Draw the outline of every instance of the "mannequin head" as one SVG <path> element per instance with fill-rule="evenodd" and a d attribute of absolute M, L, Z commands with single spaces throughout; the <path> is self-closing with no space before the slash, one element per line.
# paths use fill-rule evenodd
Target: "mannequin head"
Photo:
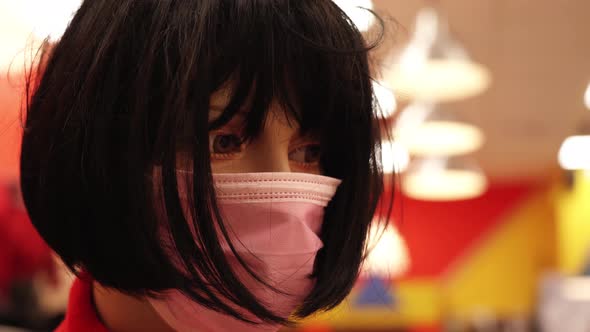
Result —
<path fill-rule="evenodd" d="M 175 288 L 207 307 L 235 316 L 233 309 L 218 298 L 223 298 L 265 321 L 286 322 L 254 298 L 233 275 L 214 232 L 224 226 L 216 204 L 212 173 L 259 172 L 302 172 L 326 175 L 343 181 L 326 209 L 320 237 L 325 246 L 318 252 L 314 268 L 315 286 L 296 313 L 302 317 L 339 304 L 352 288 L 362 262 L 367 232 L 384 184 L 380 161 L 380 121 L 376 117 L 368 59 L 369 46 L 345 14 L 331 0 L 208 0 L 146 1 L 124 0 L 86 0 L 59 42 L 46 53 L 38 84 L 30 86 L 31 97 L 27 105 L 21 162 L 21 181 L 26 207 L 37 230 L 72 270 L 87 270 L 100 285 L 138 296 L 152 296 L 165 289 Z M 156 211 L 165 211 L 165 223 L 171 230 L 174 246 L 188 272 L 173 264 L 157 237 L 161 221 Z M 184 212 L 178 187 L 188 188 L 189 219 Z M 177 169 L 191 170 L 186 177 L 177 177 Z"/>

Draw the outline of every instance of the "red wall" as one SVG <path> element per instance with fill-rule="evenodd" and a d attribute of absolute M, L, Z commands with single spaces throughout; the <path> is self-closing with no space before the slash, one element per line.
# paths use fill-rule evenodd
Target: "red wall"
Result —
<path fill-rule="evenodd" d="M 21 121 L 19 116 L 20 112 L 20 107 L 21 91 L 18 87 L 21 83 L 21 78 L 12 78 L 9 83 L 5 74 L 0 76 L 0 181 L 6 180 L 7 176 L 10 179 L 16 179 L 18 175 L 18 162 L 19 156 L 20 138 L 22 131 Z"/>
<path fill-rule="evenodd" d="M 503 220 L 503 216 L 540 187 L 536 184 L 526 183 L 504 185 L 492 183 L 488 191 L 481 197 L 469 200 L 452 202 L 436 202 L 422 201 L 408 198 L 397 193 L 395 197 L 395 207 L 392 218 L 406 242 L 411 260 L 411 266 L 404 278 L 434 277 L 440 275 L 460 256 L 481 238 L 484 234 L 492 229 Z M 391 193 L 385 193 L 384 198 L 390 197 Z"/>

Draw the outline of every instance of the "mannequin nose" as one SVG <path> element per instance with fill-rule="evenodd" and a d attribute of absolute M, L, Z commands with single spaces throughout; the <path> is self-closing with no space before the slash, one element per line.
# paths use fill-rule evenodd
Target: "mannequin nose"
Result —
<path fill-rule="evenodd" d="M 251 172 L 291 172 L 288 151 L 288 147 L 280 143 L 280 140 L 275 139 L 261 140 L 253 144 L 247 149 L 249 164 L 249 168 Z"/>
<path fill-rule="evenodd" d="M 246 150 L 249 155 L 250 167 L 252 172 L 292 172 L 289 157 L 289 149 L 290 142 L 296 131 L 289 123 L 283 112 L 278 112 L 274 111 L 267 117 L 263 130 L 257 138 L 250 143 Z"/>
<path fill-rule="evenodd" d="M 287 154 L 283 155 L 277 152 L 273 153 L 259 154 L 253 157 L 253 167 L 255 172 L 291 172 Z"/>

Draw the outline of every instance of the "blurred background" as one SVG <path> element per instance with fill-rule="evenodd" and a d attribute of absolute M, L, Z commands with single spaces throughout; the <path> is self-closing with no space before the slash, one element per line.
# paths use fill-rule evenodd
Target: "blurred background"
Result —
<path fill-rule="evenodd" d="M 360 279 L 347 300 L 335 310 L 304 321 L 298 331 L 481 331 L 489 332 L 560 331 L 590 331 L 590 42 L 590 2 L 583 0 L 556 1 L 510 0 L 450 0 L 442 1 L 372 0 L 335 0 L 371 42 L 383 30 L 368 9 L 374 11 L 385 23 L 384 41 L 372 54 L 376 96 L 383 116 L 387 118 L 387 139 L 383 143 L 383 162 L 397 189 L 383 194 L 396 196 L 393 214 L 377 213 L 375 218 L 390 218 L 392 226 L 372 232 L 370 242 L 373 248 Z M 19 114 L 24 76 L 23 63 L 32 57 L 30 50 L 47 36 L 56 42 L 79 4 L 78 0 L 0 0 L 0 215 L 0 326 L 0 331 L 16 328 L 47 332 L 62 318 L 71 278 L 31 226 L 21 203 L 18 185 L 18 156 L 21 127 Z"/>

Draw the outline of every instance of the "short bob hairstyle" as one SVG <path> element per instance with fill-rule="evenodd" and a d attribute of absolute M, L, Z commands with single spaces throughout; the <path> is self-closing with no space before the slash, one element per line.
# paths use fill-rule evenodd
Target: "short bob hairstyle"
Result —
<path fill-rule="evenodd" d="M 47 52 L 36 81 L 29 80 L 21 163 L 21 183 L 24 200 L 32 221 L 45 240 L 74 272 L 85 271 L 101 284 L 135 296 L 157 296 L 161 290 L 175 288 L 206 307 L 251 322 L 235 308 L 240 307 L 264 322 L 288 324 L 291 318 L 278 316 L 248 291 L 233 272 L 216 234 L 219 228 L 228 238 L 216 202 L 210 162 L 208 132 L 227 123 L 249 97 L 252 101 L 245 125 L 246 140 L 255 139 L 263 126 L 271 102 L 281 102 L 284 111 L 299 124 L 301 132 L 317 135 L 322 153 L 320 160 L 322 174 L 343 180 L 327 209 L 320 236 L 325 246 L 319 251 L 312 276 L 317 283 L 294 314 L 297 318 L 333 308 L 345 298 L 357 278 L 364 256 L 368 230 L 384 185 L 380 154 L 381 123 L 376 113 L 367 53 L 379 42 L 369 46 L 349 18 L 330 0 L 85 0 L 60 41 Z M 186 151 L 193 171 L 188 182 L 190 217 L 186 217 L 179 194 L 177 151 Z M 215 122 L 208 123 L 210 95 L 228 84 L 232 86 L 229 105 Z M 174 263 L 159 237 L 162 221 L 169 229 L 183 266 Z M 165 211 L 163 219 L 157 212 Z"/>

